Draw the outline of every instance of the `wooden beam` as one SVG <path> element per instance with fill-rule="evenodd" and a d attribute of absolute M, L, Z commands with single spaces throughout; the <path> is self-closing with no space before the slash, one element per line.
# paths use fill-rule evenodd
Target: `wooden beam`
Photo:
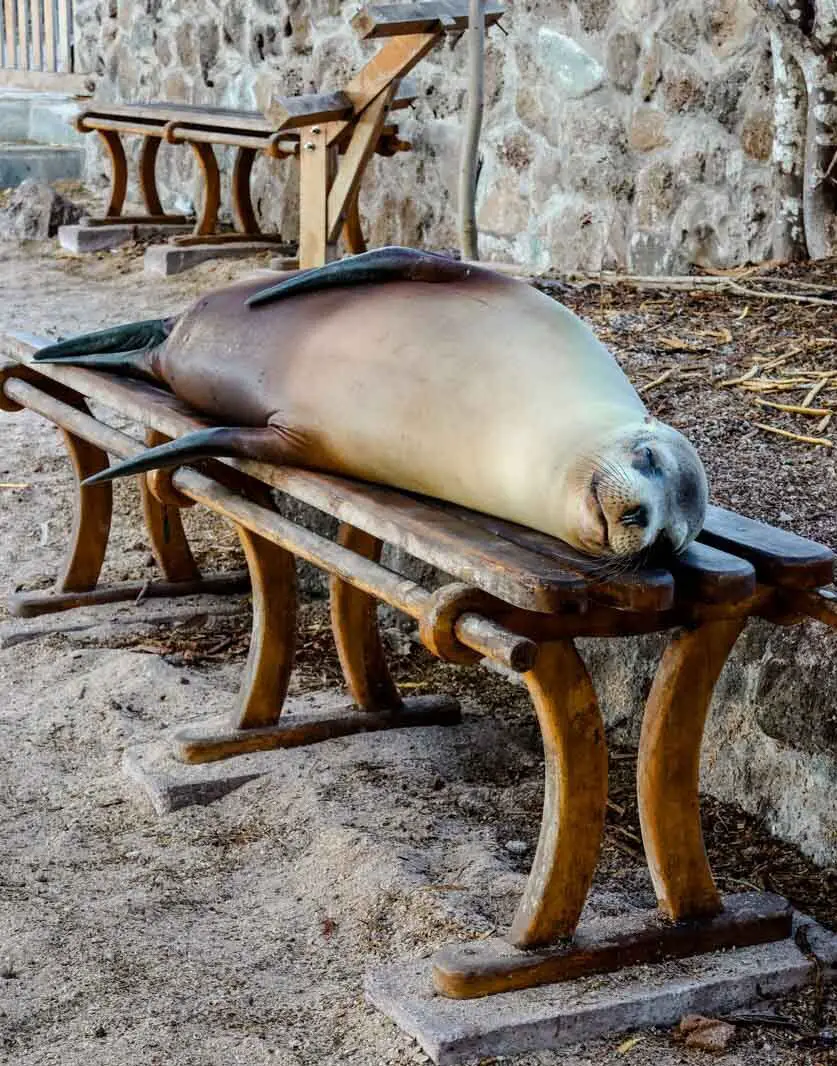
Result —
<path fill-rule="evenodd" d="M 272 99 L 265 111 L 265 115 L 275 129 L 285 129 L 296 128 L 350 117 L 353 109 L 351 100 L 343 91 L 334 93 L 308 94 L 297 96 L 279 96 Z"/>
<path fill-rule="evenodd" d="M 709 921 L 671 925 L 654 913 L 640 912 L 615 918 L 593 919 L 582 924 L 573 941 L 540 950 L 521 951 L 499 938 L 455 944 L 442 949 L 433 957 L 433 984 L 442 995 L 456 999 L 472 998 L 616 971 L 632 965 L 651 965 L 667 959 L 683 958 L 718 950 L 761 944 L 786 939 L 791 933 L 791 910 L 786 900 L 770 893 L 746 893 L 725 897 L 723 912 Z"/>
<path fill-rule="evenodd" d="M 352 20 L 352 27 L 364 40 L 418 33 L 439 32 L 461 32 L 468 28 L 468 3 L 455 0 L 432 0 L 432 2 L 369 6 L 357 13 Z M 485 6 L 486 27 L 498 22 L 504 11 L 504 6 L 496 2 L 487 2 Z"/>
<path fill-rule="evenodd" d="M 390 83 L 402 79 L 438 42 L 441 36 L 439 32 L 423 34 L 414 34 L 390 39 L 354 78 L 346 86 L 345 93 L 351 100 L 355 113 L 362 111 Z M 338 130 L 329 137 L 330 142 L 340 134 Z"/>
<path fill-rule="evenodd" d="M 343 224 L 347 207 L 357 193 L 367 164 L 374 152 L 384 124 L 395 87 L 390 83 L 389 87 L 376 98 L 372 104 L 365 109 L 356 124 L 351 140 L 345 153 L 341 158 L 338 171 L 328 195 L 327 208 L 327 224 L 328 240 L 335 240 Z"/>

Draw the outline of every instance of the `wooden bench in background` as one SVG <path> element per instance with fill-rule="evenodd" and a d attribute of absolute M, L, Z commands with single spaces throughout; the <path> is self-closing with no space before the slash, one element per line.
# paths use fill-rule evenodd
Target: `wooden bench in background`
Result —
<path fill-rule="evenodd" d="M 200 577 L 184 534 L 178 509 L 198 503 L 233 521 L 245 551 L 252 588 L 254 629 L 242 689 L 225 731 L 183 727 L 173 741 L 179 758 L 197 763 L 247 752 L 307 744 L 359 731 L 457 722 L 458 706 L 445 698 L 403 699 L 389 673 L 376 621 L 377 602 L 387 603 L 416 619 L 424 646 L 444 661 L 470 664 L 486 658 L 522 675 L 543 733 L 546 771 L 543 822 L 529 879 L 507 938 L 445 947 L 432 962 L 436 989 L 450 997 L 471 997 L 718 949 L 787 938 L 791 928 L 786 902 L 765 894 L 720 898 L 704 851 L 699 812 L 698 779 L 701 738 L 715 683 L 739 634 L 751 616 L 790 626 L 812 617 L 837 629 L 833 552 L 815 543 L 713 506 L 699 539 L 666 568 L 596 577 L 593 562 L 551 537 L 451 505 L 328 475 L 259 463 L 208 462 L 140 479 L 149 536 L 166 582 L 141 586 L 147 597 L 223 587 L 223 579 Z M 639 751 L 638 792 L 643 842 L 661 912 L 676 924 L 625 916 L 624 931 L 600 944 L 575 931 L 598 861 L 607 797 L 607 746 L 594 686 L 573 642 L 578 637 L 613 638 L 663 631 L 672 633 L 646 704 Z M 176 437 L 206 424 L 160 389 L 76 368 L 29 362 L 43 340 L 18 336 L 4 340 L 8 360 L 0 365 L 0 407 L 8 411 L 30 408 L 63 429 L 78 480 L 108 466 L 108 453 L 122 458 L 142 451 L 142 442 L 89 414 L 88 398 L 145 427 L 147 444 Z M 330 573 L 332 623 L 343 672 L 356 707 L 342 716 L 280 718 L 294 659 L 296 594 L 294 556 Z M 54 592 L 21 593 L 10 600 L 12 613 L 30 615 L 137 596 L 140 585 L 97 588 L 111 523 L 111 485 L 77 486 L 75 524 L 66 568 Z M 380 565 L 382 543 L 390 542 L 454 578 L 433 592 Z M 340 520 L 336 543 L 276 513 L 269 490 L 279 490 Z"/>
<path fill-rule="evenodd" d="M 252 203 L 250 181 L 253 164 L 260 151 L 272 159 L 298 158 L 300 169 L 300 233 L 290 250 L 296 252 L 295 266 L 319 266 L 333 256 L 341 230 L 347 251 L 357 253 L 366 250 L 358 209 L 358 197 L 364 173 L 373 153 L 388 156 L 411 149 L 391 120 L 391 113 L 410 106 L 418 94 L 415 85 L 405 77 L 447 34 L 460 34 L 467 26 L 468 0 L 428 0 L 418 3 L 370 7 L 356 15 L 352 25 L 364 40 L 384 41 L 382 47 L 341 91 L 273 97 L 264 113 L 168 103 L 121 104 L 91 103 L 75 120 L 80 132 L 97 132 L 108 150 L 112 167 L 109 199 L 103 217 L 89 221 L 87 227 L 144 226 L 181 229 L 189 224 L 187 216 L 164 213 L 154 175 L 160 143 L 188 144 L 198 159 L 202 188 L 202 208 L 190 234 L 173 238 L 180 247 L 210 246 L 220 254 L 223 246 L 266 244 L 282 240 L 261 231 Z M 122 139 L 126 134 L 142 137 L 138 166 L 139 187 L 147 214 L 123 215 L 128 179 L 127 157 Z M 237 149 L 230 183 L 234 232 L 219 232 L 218 218 L 221 201 L 221 178 L 215 146 Z M 485 19 L 487 28 L 499 21 L 503 8 L 492 1 L 486 5 Z M 78 226 L 61 235 L 65 248 L 80 251 Z"/>

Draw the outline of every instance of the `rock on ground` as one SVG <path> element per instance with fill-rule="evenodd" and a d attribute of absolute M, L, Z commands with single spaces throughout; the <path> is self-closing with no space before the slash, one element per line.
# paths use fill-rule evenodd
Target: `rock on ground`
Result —
<path fill-rule="evenodd" d="M 82 216 L 82 210 L 51 186 L 28 178 L 13 191 L 6 204 L 0 211 L 0 240 L 43 240 L 56 236 L 60 226 L 77 223 Z"/>

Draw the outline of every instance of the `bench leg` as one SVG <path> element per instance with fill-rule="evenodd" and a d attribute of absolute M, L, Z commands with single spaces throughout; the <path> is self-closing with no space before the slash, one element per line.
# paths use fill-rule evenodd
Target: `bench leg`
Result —
<path fill-rule="evenodd" d="M 194 231 L 194 236 L 205 236 L 216 233 L 221 190 L 220 179 L 220 173 L 217 161 L 212 145 L 204 143 L 189 142 L 197 158 L 203 178 L 204 194 L 204 200 L 201 213 L 196 223 Z"/>
<path fill-rule="evenodd" d="M 201 577 L 184 531 L 178 507 L 161 503 L 151 490 L 147 475 L 139 478 L 145 522 L 155 559 L 168 582 L 199 582 Z M 150 428 L 145 434 L 145 443 L 150 449 L 171 439 Z"/>
<path fill-rule="evenodd" d="M 604 725 L 591 679 L 572 641 L 562 640 L 541 645 L 535 669 L 524 675 L 541 728 L 545 759 L 545 789 L 543 814 L 539 842 L 525 890 L 511 928 L 509 940 L 520 947 L 535 947 L 573 934 L 590 887 L 599 856 L 607 799 L 607 752 Z"/>
<path fill-rule="evenodd" d="M 259 235 L 261 231 L 253 206 L 251 194 L 251 174 L 258 150 L 253 148 L 239 147 L 236 154 L 231 184 L 232 207 L 237 231 L 243 234 Z"/>
<path fill-rule="evenodd" d="M 661 910 L 676 921 L 713 916 L 721 911 L 721 901 L 709 867 L 702 836 L 699 805 L 699 762 L 704 726 L 716 681 L 744 624 L 743 618 L 707 623 L 674 636 L 663 656 L 646 706 L 641 733 L 637 774 L 640 822 L 646 856 Z"/>
<path fill-rule="evenodd" d="M 571 639 L 541 644 L 535 668 L 524 676 L 541 729 L 545 759 L 544 807 L 539 840 L 529 877 L 504 947 L 480 958 L 473 945 L 456 945 L 444 949 L 434 957 L 433 975 L 436 988 L 448 996 L 462 999 L 544 982 L 540 979 L 529 979 L 527 955 L 511 947 L 530 949 L 572 937 L 591 886 L 600 851 L 607 800 L 607 751 L 604 727 L 592 681 Z"/>
<path fill-rule="evenodd" d="M 7 605 L 11 614 L 22 617 L 30 617 L 65 609 L 64 600 L 74 601 L 95 589 L 104 560 L 110 531 L 112 512 L 112 487 L 107 483 L 87 487 L 82 485 L 83 480 L 109 466 L 108 455 L 99 448 L 63 429 L 62 433 L 71 461 L 75 477 L 75 502 L 70 544 L 63 571 L 52 591 L 19 593 L 10 597 Z M 83 399 L 69 390 L 62 390 L 62 399 L 83 412 L 90 413 Z"/>
<path fill-rule="evenodd" d="M 160 216 L 164 214 L 158 191 L 156 180 L 156 161 L 161 141 L 159 137 L 144 137 L 140 151 L 139 164 L 139 183 L 142 197 L 150 216 Z"/>
<path fill-rule="evenodd" d="M 112 489 L 108 483 L 85 487 L 82 482 L 87 478 L 109 466 L 108 455 L 99 448 L 63 429 L 62 432 L 76 479 L 76 491 L 71 546 L 62 576 L 58 580 L 56 590 L 62 592 L 81 592 L 95 589 L 104 560 L 110 531 L 112 514 Z M 87 404 L 80 400 L 74 406 L 89 414 Z"/>
<path fill-rule="evenodd" d="M 126 155 L 118 132 L 111 130 L 97 130 L 98 135 L 102 138 L 111 160 L 111 186 L 109 203 L 105 211 L 105 217 L 109 219 L 121 216 L 127 190 L 127 181 L 128 175 Z"/>
<path fill-rule="evenodd" d="M 335 576 L 330 579 L 330 600 L 332 627 L 338 654 L 346 683 L 357 707 L 364 711 L 372 712 L 399 709 L 402 705 L 402 699 L 388 669 L 377 623 L 377 600 Z M 371 560 L 380 561 L 382 541 L 344 522 L 339 528 L 338 543 Z"/>

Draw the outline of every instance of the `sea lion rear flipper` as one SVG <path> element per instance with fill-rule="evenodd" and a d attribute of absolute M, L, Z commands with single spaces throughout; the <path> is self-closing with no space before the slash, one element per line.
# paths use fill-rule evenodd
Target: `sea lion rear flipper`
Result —
<path fill-rule="evenodd" d="M 301 438 L 299 434 L 271 426 L 265 428 L 220 426 L 195 431 L 182 437 L 150 449 L 133 458 L 117 463 L 83 481 L 85 486 L 160 469 L 178 467 L 199 459 L 214 457 L 247 458 L 281 463 L 294 461 L 293 451 L 300 446 Z"/>
<path fill-rule="evenodd" d="M 153 368 L 149 355 L 150 349 L 142 348 L 131 351 L 105 352 L 98 354 L 86 354 L 45 357 L 39 352 L 35 359 L 40 363 L 50 363 L 109 372 L 119 376 L 128 377 L 148 381 L 158 386 L 165 384 Z"/>
<path fill-rule="evenodd" d="M 83 334 L 49 345 L 39 350 L 35 356 L 35 361 L 55 361 L 101 353 L 114 353 L 131 352 L 149 349 L 164 342 L 176 322 L 176 318 L 139 321 Z"/>
<path fill-rule="evenodd" d="M 475 271 L 471 265 L 439 254 L 400 247 L 385 247 L 350 257 L 295 274 L 276 284 L 251 295 L 246 302 L 251 308 L 288 297 L 329 288 L 403 280 L 435 283 L 461 280 L 470 276 Z"/>

